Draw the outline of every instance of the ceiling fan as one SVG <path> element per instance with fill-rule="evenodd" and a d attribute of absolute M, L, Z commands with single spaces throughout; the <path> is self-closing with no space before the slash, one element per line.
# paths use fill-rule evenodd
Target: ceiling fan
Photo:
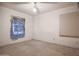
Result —
<path fill-rule="evenodd" d="M 32 3 L 33 5 L 33 12 L 38 12 L 39 10 L 38 6 L 37 8 L 37 3 L 36 2 Z"/>
<path fill-rule="evenodd" d="M 38 3 L 45 4 L 56 4 L 58 2 L 31 2 L 31 3 L 33 6 L 33 12 L 38 13 L 39 13 L 39 9 L 37 5 Z M 28 4 L 28 3 L 27 2 L 27 4 Z"/>

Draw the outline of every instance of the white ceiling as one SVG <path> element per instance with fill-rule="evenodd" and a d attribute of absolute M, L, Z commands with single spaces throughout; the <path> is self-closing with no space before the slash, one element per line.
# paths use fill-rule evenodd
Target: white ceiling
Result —
<path fill-rule="evenodd" d="M 75 2 L 37 2 L 37 6 L 39 10 L 39 13 L 37 13 L 33 12 L 33 6 L 31 2 L 3 2 L 5 3 L 0 3 L 1 5 L 6 7 L 11 8 L 18 11 L 26 13 L 31 15 L 35 15 L 44 13 L 48 12 L 59 9 L 72 6 L 77 5 L 77 3 Z"/>

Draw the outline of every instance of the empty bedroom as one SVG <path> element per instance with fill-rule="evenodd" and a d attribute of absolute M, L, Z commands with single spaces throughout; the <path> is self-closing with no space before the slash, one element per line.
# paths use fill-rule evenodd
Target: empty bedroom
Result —
<path fill-rule="evenodd" d="M 0 56 L 79 56 L 79 2 L 0 2 Z"/>

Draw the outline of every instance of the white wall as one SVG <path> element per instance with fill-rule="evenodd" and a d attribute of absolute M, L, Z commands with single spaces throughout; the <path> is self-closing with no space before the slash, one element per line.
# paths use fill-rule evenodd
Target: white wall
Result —
<path fill-rule="evenodd" d="M 33 24 L 34 29 L 33 27 L 33 35 L 34 33 L 33 38 L 34 39 L 45 41 L 54 43 L 63 45 L 75 48 L 79 48 L 79 38 L 75 38 L 63 37 L 59 37 L 59 18 L 61 14 L 63 14 L 71 12 L 79 11 L 77 8 L 77 6 L 71 6 L 73 7 L 68 7 L 63 9 L 57 10 L 43 14 L 35 17 Z"/>
<path fill-rule="evenodd" d="M 32 39 L 32 17 L 31 16 L 17 11 L 7 8 L 3 7 L 0 7 L 0 46 L 1 46 L 14 43 L 28 40 Z M 21 38 L 17 40 L 12 40 L 10 37 L 10 30 L 11 22 L 10 24 L 11 16 L 18 16 L 24 18 L 25 18 L 25 37 L 23 38 Z"/>

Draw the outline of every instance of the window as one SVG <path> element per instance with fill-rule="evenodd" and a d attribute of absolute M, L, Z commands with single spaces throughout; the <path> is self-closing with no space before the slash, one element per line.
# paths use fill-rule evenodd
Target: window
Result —
<path fill-rule="evenodd" d="M 25 35 L 25 19 L 24 18 L 20 18 L 16 17 L 13 16 L 11 20 L 11 33 L 10 37 L 13 39 L 23 38 Z"/>

